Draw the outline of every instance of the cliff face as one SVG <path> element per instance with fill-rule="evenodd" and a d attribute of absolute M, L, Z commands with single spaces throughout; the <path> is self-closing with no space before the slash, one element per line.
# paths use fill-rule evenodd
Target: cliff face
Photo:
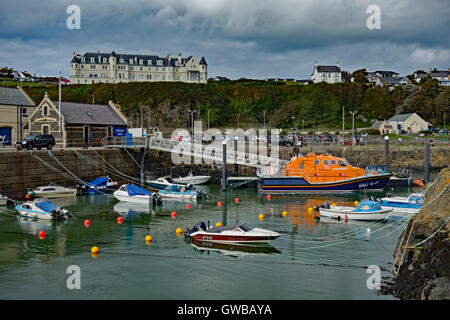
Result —
<path fill-rule="evenodd" d="M 400 237 L 394 255 L 394 270 L 398 270 L 392 294 L 402 299 L 419 299 L 423 300 L 450 299 L 450 184 L 450 166 L 439 173 L 435 182 L 427 191 L 423 209 L 412 220 Z M 426 239 L 432 237 L 417 247 L 412 246 Z"/>

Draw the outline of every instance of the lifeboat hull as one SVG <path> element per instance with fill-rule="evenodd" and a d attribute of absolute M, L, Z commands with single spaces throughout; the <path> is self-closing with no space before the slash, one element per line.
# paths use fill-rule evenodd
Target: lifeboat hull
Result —
<path fill-rule="evenodd" d="M 372 176 L 363 176 L 339 181 L 320 183 L 310 183 L 301 177 L 290 176 L 280 177 L 264 177 L 258 179 L 258 189 L 264 193 L 321 193 L 326 192 L 330 193 L 337 192 L 351 192 L 367 190 L 380 190 L 384 188 L 392 174 L 379 174 Z"/>

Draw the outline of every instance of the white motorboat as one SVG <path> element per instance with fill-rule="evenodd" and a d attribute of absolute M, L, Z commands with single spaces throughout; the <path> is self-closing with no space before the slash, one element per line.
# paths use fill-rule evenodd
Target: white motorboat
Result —
<path fill-rule="evenodd" d="M 415 214 L 419 212 L 423 205 L 424 198 L 424 194 L 418 193 L 413 193 L 407 197 L 390 197 L 388 196 L 377 200 L 382 208 L 388 209 L 392 209 L 394 213 L 395 212 L 413 214 Z"/>
<path fill-rule="evenodd" d="M 109 192 L 110 190 L 118 185 L 117 182 L 113 181 L 110 177 L 106 176 L 102 176 L 97 178 L 85 185 L 80 186 L 80 193 L 83 194 L 98 194 L 98 192 L 103 192 L 101 193 Z"/>
<path fill-rule="evenodd" d="M 7 198 L 3 196 L 0 194 L 0 206 L 6 205 L 7 201 Z"/>
<path fill-rule="evenodd" d="M 392 209 L 383 209 L 378 202 L 372 201 L 361 201 L 355 209 L 355 207 L 335 206 L 330 205 L 326 202 L 319 207 L 315 208 L 319 210 L 322 217 L 327 217 L 340 220 L 349 220 L 372 221 L 380 221 L 385 220 L 392 214 Z"/>
<path fill-rule="evenodd" d="M 136 203 L 161 203 L 161 196 L 157 193 L 153 193 L 149 191 L 132 184 L 124 184 L 117 190 L 113 194 L 114 197 L 120 201 Z"/>
<path fill-rule="evenodd" d="M 195 176 L 191 173 L 193 172 L 189 172 L 188 176 L 176 178 L 172 178 L 173 182 L 183 184 L 199 185 L 207 183 L 211 178 L 211 176 L 203 175 Z"/>
<path fill-rule="evenodd" d="M 20 214 L 23 217 L 38 219 L 52 220 L 53 219 L 67 219 L 73 217 L 71 213 L 67 210 L 57 206 L 51 202 L 47 199 L 43 198 L 39 198 L 32 201 L 28 201 L 21 204 L 16 205 L 16 209 Z"/>
<path fill-rule="evenodd" d="M 37 197 L 48 198 L 55 198 L 72 197 L 77 195 L 77 189 L 64 187 L 57 184 L 50 184 L 46 186 L 41 186 L 34 189 L 28 192 L 29 195 Z"/>
<path fill-rule="evenodd" d="M 195 190 L 191 185 L 183 186 L 172 185 L 167 187 L 163 190 L 160 190 L 158 193 L 164 198 L 168 198 L 189 199 L 195 199 L 200 198 L 206 196 L 205 192 L 201 190 Z"/>
<path fill-rule="evenodd" d="M 265 229 L 253 228 L 247 224 L 237 225 L 233 226 L 207 227 L 203 221 L 199 223 L 195 224 L 191 230 L 187 229 L 186 235 L 190 237 L 193 240 L 210 242 L 229 243 L 266 243 L 281 236 L 279 233 Z"/>

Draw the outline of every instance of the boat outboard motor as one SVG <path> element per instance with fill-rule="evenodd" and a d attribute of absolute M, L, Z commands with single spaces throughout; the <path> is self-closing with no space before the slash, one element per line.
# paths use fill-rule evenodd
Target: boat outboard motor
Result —
<path fill-rule="evenodd" d="M 327 209 L 330 209 L 330 204 L 329 203 L 325 201 L 325 203 L 324 201 L 320 207 Z"/>
<path fill-rule="evenodd" d="M 207 230 L 206 224 L 204 222 L 200 222 L 199 227 L 203 230 L 205 230 L 203 231 Z"/>

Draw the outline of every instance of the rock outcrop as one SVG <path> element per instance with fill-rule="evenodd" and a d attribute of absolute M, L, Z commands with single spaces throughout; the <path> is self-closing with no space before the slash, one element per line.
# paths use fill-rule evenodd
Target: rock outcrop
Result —
<path fill-rule="evenodd" d="M 394 255 L 395 259 L 393 266 L 397 272 L 391 292 L 401 299 L 420 299 L 425 300 L 450 299 L 450 182 L 450 166 L 439 173 L 436 180 L 427 191 L 424 206 L 414 220 L 410 221 L 411 231 L 407 227 L 400 237 Z M 405 239 L 409 238 L 407 242 L 405 247 Z M 422 244 L 416 245 L 425 240 Z"/>

